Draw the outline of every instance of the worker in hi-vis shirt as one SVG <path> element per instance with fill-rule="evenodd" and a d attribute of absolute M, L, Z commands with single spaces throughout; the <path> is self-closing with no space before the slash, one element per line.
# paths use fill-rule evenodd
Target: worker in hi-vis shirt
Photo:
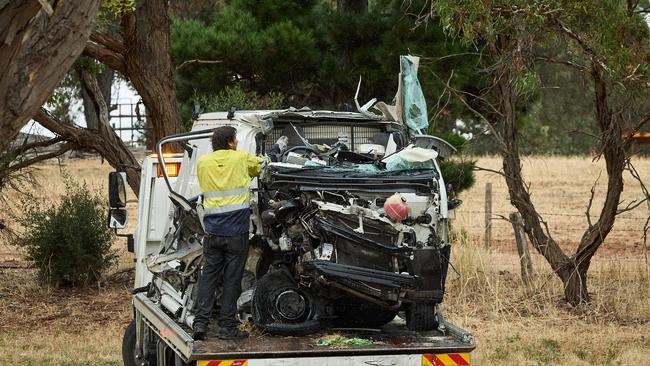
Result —
<path fill-rule="evenodd" d="M 241 281 L 249 249 L 250 201 L 250 188 L 251 178 L 260 175 L 262 159 L 244 151 L 237 151 L 236 128 L 229 126 L 215 128 L 212 139 L 213 152 L 198 158 L 197 171 L 200 188 L 203 194 L 204 217 L 203 221 L 206 235 L 203 241 L 203 249 L 204 263 L 198 285 L 198 292 L 196 314 L 193 324 L 193 337 L 197 340 L 205 339 L 215 299 L 215 290 L 219 276 L 223 271 L 223 287 L 221 305 L 218 320 L 219 329 L 216 335 L 222 339 L 239 339 L 248 337 L 248 333 L 239 329 L 239 322 L 236 317 L 236 302 L 241 292 Z"/>

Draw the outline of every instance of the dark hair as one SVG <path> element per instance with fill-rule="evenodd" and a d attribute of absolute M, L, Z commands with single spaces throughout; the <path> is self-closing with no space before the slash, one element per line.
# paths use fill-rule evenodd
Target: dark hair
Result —
<path fill-rule="evenodd" d="M 231 126 L 222 126 L 215 129 L 212 138 L 212 145 L 213 151 L 222 150 L 226 150 L 230 148 L 228 144 L 234 140 L 236 136 L 236 129 Z"/>

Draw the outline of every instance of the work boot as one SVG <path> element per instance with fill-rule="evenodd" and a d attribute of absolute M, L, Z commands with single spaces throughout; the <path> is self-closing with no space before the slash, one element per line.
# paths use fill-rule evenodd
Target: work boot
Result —
<path fill-rule="evenodd" d="M 237 327 L 223 327 L 225 328 L 220 328 L 218 332 L 217 331 L 217 336 L 219 339 L 228 340 L 244 339 L 249 337 L 249 333 L 245 331 L 241 330 Z"/>
<path fill-rule="evenodd" d="M 195 324 L 193 330 L 193 334 L 192 336 L 194 340 L 205 340 L 207 336 L 207 326 L 200 324 Z"/>

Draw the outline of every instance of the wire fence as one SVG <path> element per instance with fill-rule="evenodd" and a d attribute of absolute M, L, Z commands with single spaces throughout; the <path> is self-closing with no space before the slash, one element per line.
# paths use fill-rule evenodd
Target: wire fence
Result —
<path fill-rule="evenodd" d="M 512 229 L 512 227 L 508 218 L 507 217 L 511 212 L 499 211 L 491 211 L 492 228 Z M 559 223 L 547 223 L 550 229 L 556 231 L 579 232 L 584 232 L 587 228 L 571 228 L 561 227 Z M 540 216 L 565 217 L 569 217 L 584 218 L 586 221 L 586 214 L 574 214 L 552 213 L 539 212 Z M 641 223 L 648 221 L 649 217 L 633 216 L 618 216 L 615 221 L 622 220 L 637 221 Z M 487 212 L 483 210 L 464 210 L 460 209 L 456 216 L 466 213 L 484 216 Z M 618 232 L 643 232 L 643 224 L 639 228 L 622 228 L 618 227 L 614 230 Z M 470 225 L 474 228 L 484 228 L 484 225 Z M 593 217 L 592 221 L 597 220 L 597 217 Z"/>
<path fill-rule="evenodd" d="M 579 217 L 586 218 L 586 214 L 574 214 L 554 213 L 538 212 L 542 216 L 551 216 L 574 217 Z M 615 219 L 618 220 L 622 219 L 629 220 L 642 220 L 644 221 L 648 219 L 648 217 L 627 217 L 619 216 Z M 464 210 L 460 209 L 458 213 L 471 213 L 484 215 L 487 212 L 478 210 Z M 507 215 L 511 212 L 500 211 L 502 212 L 494 211 L 493 210 L 492 215 Z"/>

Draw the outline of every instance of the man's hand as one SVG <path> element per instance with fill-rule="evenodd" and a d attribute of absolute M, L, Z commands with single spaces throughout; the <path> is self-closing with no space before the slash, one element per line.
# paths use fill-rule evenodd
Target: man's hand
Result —
<path fill-rule="evenodd" d="M 260 165 L 261 169 L 259 177 L 260 179 L 264 179 L 266 177 L 269 165 L 272 161 L 271 160 L 268 156 L 263 156 L 265 157 L 261 157 L 262 160 Z"/>
<path fill-rule="evenodd" d="M 268 156 L 264 156 L 260 158 L 262 159 L 261 163 L 261 168 L 262 170 L 266 169 L 271 162 L 271 160 Z"/>

